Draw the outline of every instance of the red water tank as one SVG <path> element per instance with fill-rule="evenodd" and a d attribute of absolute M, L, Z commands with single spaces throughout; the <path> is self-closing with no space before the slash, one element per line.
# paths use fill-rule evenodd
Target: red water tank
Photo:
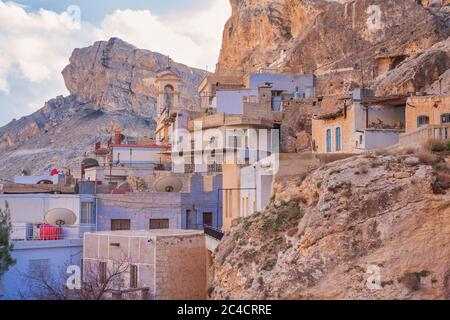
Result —
<path fill-rule="evenodd" d="M 51 176 L 55 176 L 59 174 L 59 171 L 55 169 L 54 168 L 51 172 Z"/>
<path fill-rule="evenodd" d="M 61 240 L 63 232 L 62 228 L 56 227 L 46 224 L 42 224 L 40 228 L 40 240 Z"/>

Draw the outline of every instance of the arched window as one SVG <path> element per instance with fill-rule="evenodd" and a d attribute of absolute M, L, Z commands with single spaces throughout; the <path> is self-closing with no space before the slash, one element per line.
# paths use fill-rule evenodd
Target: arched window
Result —
<path fill-rule="evenodd" d="M 337 129 L 336 127 L 336 151 L 341 151 L 342 149 L 342 130 L 339 126 Z"/>
<path fill-rule="evenodd" d="M 164 88 L 164 100 L 165 104 L 164 107 L 168 109 L 170 109 L 173 107 L 174 99 L 174 90 L 173 86 L 169 85 L 166 85 Z"/>
<path fill-rule="evenodd" d="M 441 117 L 442 124 L 446 124 L 450 123 L 450 114 L 443 114 Z"/>
<path fill-rule="evenodd" d="M 417 122 L 417 127 L 419 128 L 423 126 L 428 125 L 430 122 L 430 118 L 427 116 L 421 115 L 423 116 L 419 116 Z"/>
<path fill-rule="evenodd" d="M 327 151 L 328 153 L 332 152 L 332 131 L 333 130 L 329 129 L 328 128 L 326 137 L 327 143 Z"/>

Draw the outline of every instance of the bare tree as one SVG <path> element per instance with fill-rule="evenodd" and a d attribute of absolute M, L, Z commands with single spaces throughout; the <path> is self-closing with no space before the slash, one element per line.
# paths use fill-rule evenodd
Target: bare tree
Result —
<path fill-rule="evenodd" d="M 82 300 L 102 300 L 109 299 L 113 290 L 122 290 L 126 288 L 125 280 L 130 268 L 130 263 L 126 260 L 102 262 L 92 260 L 84 261 L 83 271 L 82 288 L 78 292 L 78 297 Z M 101 263 L 106 263 L 106 268 L 102 271 Z"/>
<path fill-rule="evenodd" d="M 68 300 L 67 291 L 64 284 L 67 277 L 66 269 L 62 268 L 53 272 L 46 266 L 41 265 L 28 270 L 26 273 L 19 272 L 19 275 L 23 282 L 27 284 L 26 290 L 20 290 L 19 295 L 21 299 L 42 300 Z"/>
<path fill-rule="evenodd" d="M 148 288 L 142 288 L 130 289 L 128 284 L 129 282 L 129 271 L 131 265 L 127 259 L 102 261 L 96 260 L 84 260 L 83 273 L 81 281 L 81 288 L 72 290 L 67 287 L 68 274 L 66 273 L 68 265 L 54 273 L 50 272 L 48 268 L 34 268 L 26 273 L 21 275 L 22 279 L 28 283 L 27 291 L 20 293 L 21 298 L 25 299 L 44 300 L 107 300 L 112 299 L 114 294 L 118 292 L 131 293 L 141 291 L 148 292 Z M 144 298 L 147 295 L 143 294 Z"/>

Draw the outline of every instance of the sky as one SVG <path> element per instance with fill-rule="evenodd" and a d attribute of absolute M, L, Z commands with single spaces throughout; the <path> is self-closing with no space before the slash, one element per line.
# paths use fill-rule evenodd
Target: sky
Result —
<path fill-rule="evenodd" d="M 0 0 L 0 127 L 13 120 L 28 115 L 42 107 L 45 102 L 59 95 L 69 95 L 60 72 L 69 62 L 70 55 L 74 48 L 86 47 L 99 40 L 107 40 L 112 37 L 118 37 L 138 47 L 168 55 L 177 62 L 204 69 L 214 70 L 220 50 L 223 26 L 231 14 L 229 0 L 99 0 L 95 1 L 89 0 L 68 1 L 64 0 L 20 0 L 10 1 Z"/>

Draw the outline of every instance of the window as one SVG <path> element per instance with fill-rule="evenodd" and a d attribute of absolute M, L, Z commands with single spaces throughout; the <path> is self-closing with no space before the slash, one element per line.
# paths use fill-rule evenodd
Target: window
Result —
<path fill-rule="evenodd" d="M 417 127 L 419 128 L 425 125 L 428 125 L 430 121 L 430 120 L 428 116 L 419 116 L 417 122 Z"/>
<path fill-rule="evenodd" d="M 445 114 L 441 116 L 442 120 L 442 124 L 445 124 L 450 123 L 450 114 Z"/>
<path fill-rule="evenodd" d="M 102 261 L 99 264 L 99 280 L 101 284 L 106 284 L 107 280 L 107 266 L 106 262 Z"/>
<path fill-rule="evenodd" d="M 138 287 L 138 267 L 135 265 L 131 265 L 130 268 L 130 288 L 135 289 Z"/>
<path fill-rule="evenodd" d="M 165 103 L 164 107 L 168 109 L 171 109 L 174 103 L 174 88 L 170 85 L 166 85 L 164 88 L 164 103 Z"/>
<path fill-rule="evenodd" d="M 203 224 L 204 226 L 208 226 L 212 227 L 213 225 L 213 214 L 210 212 L 204 212 L 203 215 Z"/>
<path fill-rule="evenodd" d="M 81 214 L 80 223 L 82 224 L 91 225 L 95 225 L 96 223 L 96 207 L 95 202 L 82 202 L 81 205 Z"/>
<path fill-rule="evenodd" d="M 119 219 L 115 219 L 111 220 L 111 231 L 132 230 L 131 229 L 131 220 Z"/>
<path fill-rule="evenodd" d="M 33 260 L 29 260 L 29 270 L 30 274 L 37 275 L 44 275 L 48 272 L 50 271 L 50 260 L 48 259 L 37 259 Z"/>
<path fill-rule="evenodd" d="M 328 129 L 327 132 L 327 137 L 326 135 L 327 143 L 327 151 L 328 153 L 332 152 L 332 133 L 331 129 Z"/>
<path fill-rule="evenodd" d="M 167 229 L 169 229 L 170 222 L 169 219 L 150 219 L 150 230 Z"/>
<path fill-rule="evenodd" d="M 342 149 L 342 131 L 340 127 L 339 127 L 337 128 L 336 129 L 336 151 L 341 151 Z"/>

